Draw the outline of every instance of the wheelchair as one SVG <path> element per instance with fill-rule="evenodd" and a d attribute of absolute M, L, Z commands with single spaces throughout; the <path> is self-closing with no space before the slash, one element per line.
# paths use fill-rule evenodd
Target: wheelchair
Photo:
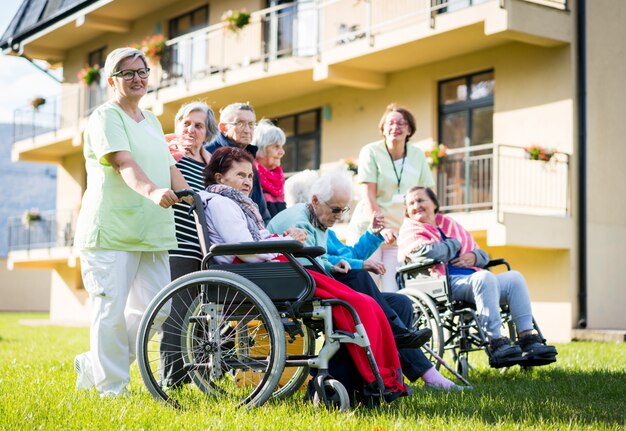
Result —
<path fill-rule="evenodd" d="M 423 347 L 437 368 L 446 363 L 441 360 L 446 351 L 450 352 L 457 373 L 467 379 L 471 368 L 468 354 L 475 351 L 486 350 L 491 368 L 508 368 L 518 364 L 524 372 L 535 366 L 547 365 L 556 361 L 556 357 L 535 358 L 531 360 L 493 361 L 488 345 L 488 339 L 482 327 L 474 304 L 452 300 L 448 274 L 444 277 L 431 277 L 428 270 L 441 262 L 426 258 L 417 262 L 400 267 L 397 277 L 400 289 L 398 293 L 405 294 L 414 302 L 415 327 L 430 327 L 433 333 L 430 341 Z M 508 305 L 501 305 L 502 324 L 511 341 L 517 341 L 517 332 Z M 511 269 L 509 263 L 502 259 L 494 259 L 486 265 L 485 269 L 501 266 L 505 266 L 507 270 Z M 546 342 L 536 321 L 533 316 L 533 328 L 544 343 Z"/>
<path fill-rule="evenodd" d="M 384 386 L 364 328 L 355 310 L 346 302 L 335 299 L 320 299 L 313 296 L 316 284 L 297 258 L 305 259 L 322 271 L 314 258 L 326 252 L 320 248 L 304 248 L 300 242 L 291 240 L 230 244 L 209 245 L 203 205 L 198 196 L 190 191 L 178 196 L 194 195 L 193 209 L 204 257 L 200 270 L 170 282 L 150 303 L 140 323 L 137 342 L 137 358 L 140 374 L 151 395 L 178 408 L 198 407 L 212 400 L 229 401 L 247 408 L 257 407 L 269 400 L 288 397 L 300 388 L 308 377 L 310 368 L 318 369 L 313 381 L 313 403 L 334 407 L 343 410 L 350 408 L 350 398 L 345 387 L 328 373 L 329 360 L 339 349 L 341 343 L 354 343 L 364 348 L 375 378 L 372 388 L 373 396 L 384 400 Z M 211 258 L 221 255 L 282 253 L 288 262 L 273 262 L 215 265 Z M 164 351 L 179 357 L 188 384 L 166 385 L 163 378 L 162 356 Z M 353 333 L 333 328 L 332 307 L 345 307 L 351 314 L 357 330 Z M 164 345 L 162 323 L 169 315 L 176 324 L 177 343 Z M 315 340 L 319 334 L 324 334 L 324 344 L 316 356 Z M 173 300 L 182 301 L 184 312 L 176 311 L 171 305 Z"/>

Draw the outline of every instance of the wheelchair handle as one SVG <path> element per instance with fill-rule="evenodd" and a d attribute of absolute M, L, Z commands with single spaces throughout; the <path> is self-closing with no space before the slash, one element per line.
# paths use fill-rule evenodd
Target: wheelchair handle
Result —
<path fill-rule="evenodd" d="M 193 190 L 189 189 L 182 189 L 174 191 L 174 194 L 179 198 L 185 197 L 188 196 L 192 196 L 196 193 Z"/>

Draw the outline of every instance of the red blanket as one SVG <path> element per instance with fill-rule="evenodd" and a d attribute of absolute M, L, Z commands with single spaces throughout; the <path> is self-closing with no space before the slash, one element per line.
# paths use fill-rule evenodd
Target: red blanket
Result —
<path fill-rule="evenodd" d="M 325 299 L 340 299 L 349 303 L 357 312 L 365 329 L 386 390 L 390 392 L 405 392 L 406 388 L 404 384 L 398 353 L 390 326 L 384 313 L 378 304 L 370 297 L 357 292 L 337 281 L 315 271 L 309 271 L 316 283 L 315 296 Z M 364 349 L 351 342 L 346 345 L 357 368 L 366 383 L 374 382 L 375 378 L 370 366 Z M 355 333 L 355 326 L 351 315 L 344 307 L 337 306 L 333 308 L 333 320 L 336 328 Z"/>

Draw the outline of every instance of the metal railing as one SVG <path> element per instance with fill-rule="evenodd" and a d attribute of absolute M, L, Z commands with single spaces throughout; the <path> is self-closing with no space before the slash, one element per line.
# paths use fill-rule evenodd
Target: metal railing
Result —
<path fill-rule="evenodd" d="M 437 169 L 437 190 L 442 212 L 453 212 L 485 210 L 495 210 L 501 222 L 503 212 L 510 212 L 543 215 L 557 215 L 564 216 L 570 214 L 570 187 L 569 154 L 556 153 L 550 161 L 531 160 L 524 149 L 516 146 L 488 144 L 450 150 Z"/>
<path fill-rule="evenodd" d="M 73 242 L 76 217 L 75 212 L 69 211 L 44 211 L 36 219 L 28 221 L 23 220 L 23 217 L 10 217 L 8 220 L 8 241 L 9 251 L 16 251 L 42 249 L 49 249 L 57 247 L 64 247 L 71 246 Z"/>
<path fill-rule="evenodd" d="M 266 71 L 272 62 L 289 57 L 320 57 L 323 52 L 363 40 L 374 46 L 376 37 L 403 28 L 411 28 L 429 21 L 431 27 L 435 25 L 435 16 L 497 0 L 311 0 L 288 3 L 252 12 L 249 24 L 235 32 L 226 27 L 221 22 L 167 41 L 167 49 L 159 64 L 150 66 L 154 69 L 149 82 L 150 90 L 217 76 L 225 80 L 227 72 L 261 64 Z M 80 120 L 106 100 L 106 88 L 100 86 L 86 87 L 80 84 L 65 84 L 62 96 L 50 99 L 36 111 L 31 106 L 14 111 L 14 142 L 34 137 L 43 133 L 54 132 L 69 126 L 77 126 Z M 568 0 L 508 0 L 536 3 L 559 9 L 568 9 Z M 506 7 L 507 1 L 500 0 L 500 6 Z"/>
<path fill-rule="evenodd" d="M 89 115 L 94 109 L 105 101 L 107 96 L 107 88 L 95 85 L 88 87 L 76 84 L 66 86 L 61 95 L 46 98 L 46 103 L 34 109 L 31 105 L 14 110 L 13 127 L 13 142 L 34 138 L 45 133 L 56 132 L 67 127 L 76 127 L 81 119 Z"/>
<path fill-rule="evenodd" d="M 302 57 L 315 55 L 317 20 L 318 14 L 313 3 L 293 2 L 251 13 L 250 23 L 241 29 L 234 31 L 219 23 L 208 27 L 167 41 L 167 51 L 162 60 L 161 85 L 166 86 L 205 78 L 218 74 L 224 77 L 226 72 L 256 64 L 263 64 L 266 71 L 270 62 L 282 58 L 296 56 Z"/>

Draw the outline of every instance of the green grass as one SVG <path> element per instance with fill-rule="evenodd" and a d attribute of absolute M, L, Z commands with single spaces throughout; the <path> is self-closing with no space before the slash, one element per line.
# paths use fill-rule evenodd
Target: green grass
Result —
<path fill-rule="evenodd" d="M 348 413 L 314 409 L 298 395 L 287 401 L 271 402 L 255 410 L 239 409 L 226 403 L 213 403 L 200 410 L 177 411 L 152 399 L 145 389 L 135 366 L 132 370 L 131 397 L 118 399 L 101 399 L 94 393 L 76 392 L 74 386 L 76 377 L 72 364 L 74 355 L 88 348 L 88 329 L 22 325 L 19 320 L 48 318 L 45 314 L 1 313 L 0 318 L 0 429 L 14 430 L 93 430 L 158 429 L 223 430 L 386 430 L 428 429 L 503 430 L 561 430 L 596 429 L 623 430 L 626 424 L 626 344 L 578 343 L 559 345 L 558 363 L 528 372 L 512 369 L 504 374 L 488 367 L 482 353 L 475 354 L 470 360 L 476 367 L 471 378 L 476 390 L 462 393 L 450 393 L 423 390 L 421 383 L 414 384 L 414 395 L 376 410 L 359 408 Z"/>

